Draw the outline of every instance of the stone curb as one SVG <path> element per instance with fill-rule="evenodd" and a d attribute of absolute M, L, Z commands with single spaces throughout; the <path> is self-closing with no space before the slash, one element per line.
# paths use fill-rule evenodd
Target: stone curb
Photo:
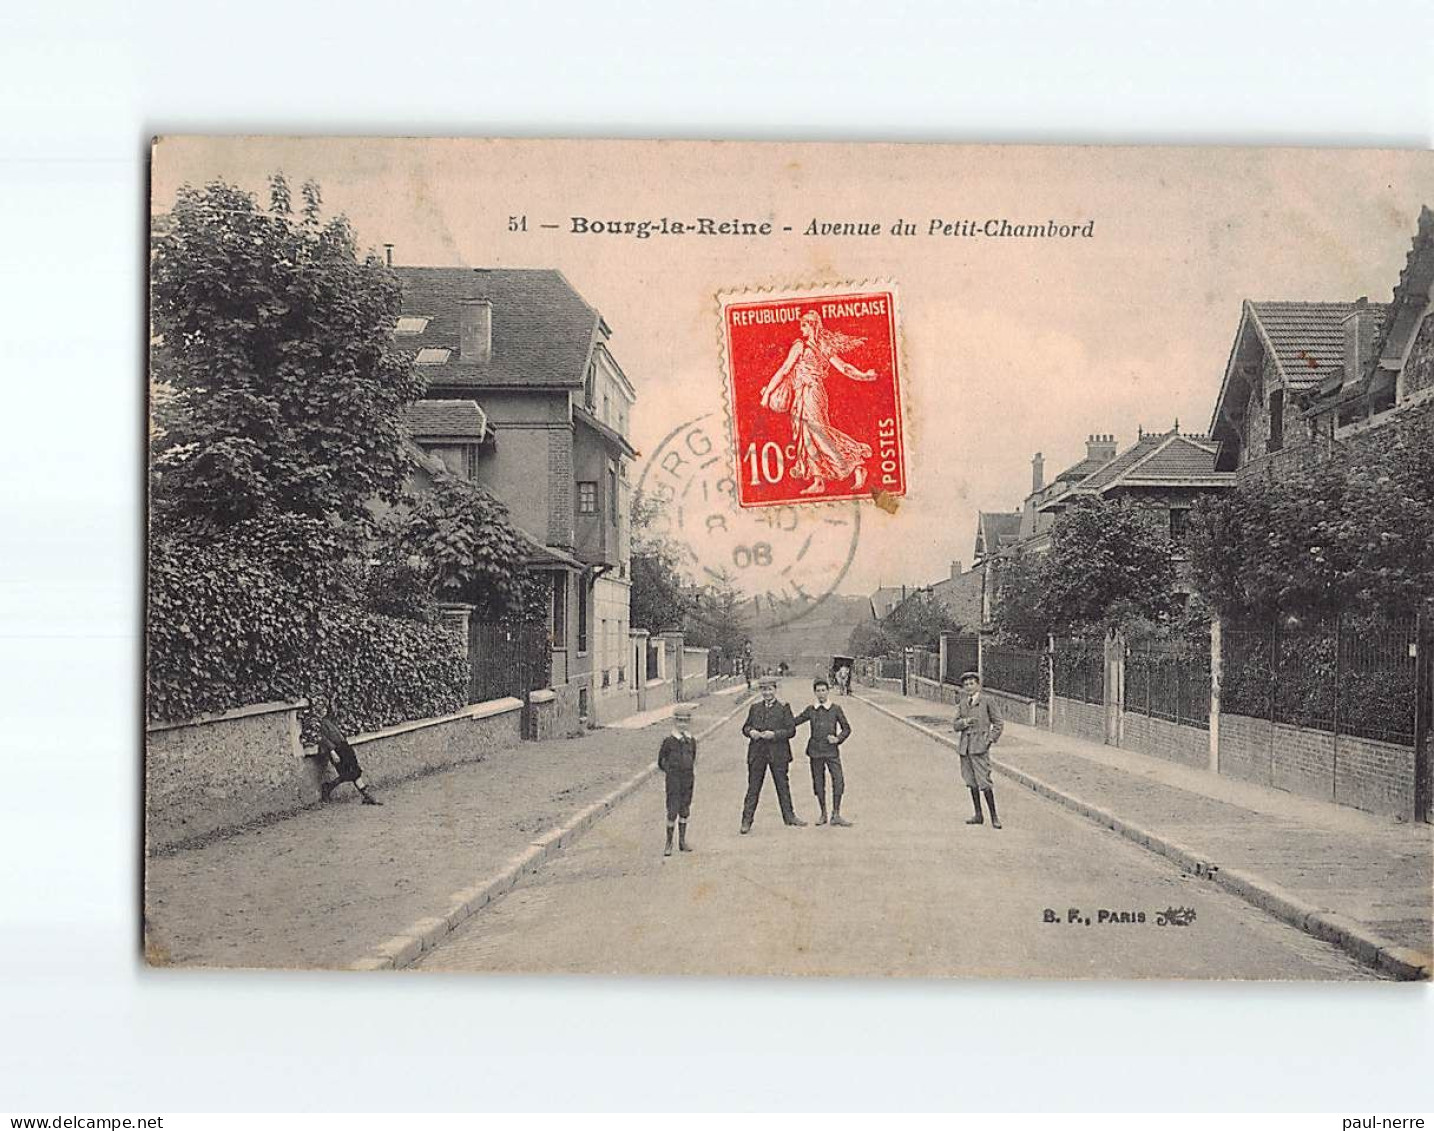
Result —
<path fill-rule="evenodd" d="M 487 880 L 453 893 L 445 915 L 421 919 L 377 948 L 375 952 L 350 963 L 344 968 L 353 971 L 394 970 L 408 967 L 424 953 L 433 949 L 452 931 L 475 914 L 514 888 L 524 876 L 536 873 L 546 861 L 572 843 L 594 824 L 658 773 L 655 764 L 646 767 L 600 799 L 581 810 L 565 822 L 532 841 L 527 849 L 517 854 L 496 874 Z M 733 708 L 695 736 L 700 741 L 730 720 L 746 705 L 747 696 L 742 696 Z"/>
<path fill-rule="evenodd" d="M 1042 780 L 992 758 L 992 768 L 1029 789 L 1173 861 L 1185 872 L 1208 879 L 1254 906 L 1312 936 L 1335 945 L 1359 961 L 1404 981 L 1430 980 L 1434 975 L 1434 959 L 1377 935 L 1349 917 L 1305 902 L 1277 885 L 1245 871 L 1224 868 L 1202 857 L 1196 850 L 1137 826 Z M 957 741 L 857 693 L 852 694 L 870 707 L 955 750 Z"/>

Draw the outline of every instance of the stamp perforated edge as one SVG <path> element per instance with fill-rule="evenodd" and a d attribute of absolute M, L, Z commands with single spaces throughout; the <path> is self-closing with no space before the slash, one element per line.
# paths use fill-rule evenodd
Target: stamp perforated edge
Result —
<path fill-rule="evenodd" d="M 860 280 L 839 280 L 807 284 L 775 284 L 717 290 L 715 294 L 716 328 L 722 380 L 723 408 L 733 476 L 740 475 L 735 409 L 735 391 L 732 381 L 726 322 L 726 308 L 741 302 L 783 301 L 838 296 L 870 290 L 888 291 L 892 298 L 893 351 L 896 363 L 893 379 L 893 389 L 900 434 L 903 466 L 903 491 L 898 497 L 882 492 L 889 498 L 907 497 L 910 493 L 910 440 L 903 386 L 906 379 L 907 357 L 903 330 L 901 289 L 890 276 Z M 816 499 L 786 500 L 763 503 L 738 504 L 743 510 L 772 506 L 831 507 L 876 501 L 879 492 L 874 489 L 863 493 Z"/>

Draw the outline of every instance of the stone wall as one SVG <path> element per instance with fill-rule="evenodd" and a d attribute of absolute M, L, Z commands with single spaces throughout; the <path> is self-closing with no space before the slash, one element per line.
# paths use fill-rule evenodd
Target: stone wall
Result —
<path fill-rule="evenodd" d="M 1413 748 L 1289 725 L 1223 712 L 1220 718 L 1219 766 L 1223 774 L 1320 800 L 1334 802 L 1381 815 L 1413 819 L 1415 795 L 1415 761 Z"/>
<path fill-rule="evenodd" d="M 304 703 L 262 704 L 189 722 L 151 727 L 146 736 L 146 832 L 149 851 L 162 851 L 223 834 L 256 822 L 291 814 L 319 800 L 319 785 L 329 770 L 312 749 L 301 749 L 297 715 Z M 383 785 L 463 763 L 477 761 L 520 742 L 521 700 L 507 699 L 472 706 L 453 715 L 408 723 L 350 739 L 370 784 Z"/>
<path fill-rule="evenodd" d="M 1338 740 L 1335 764 L 1334 799 L 1339 803 L 1375 813 L 1415 820 L 1415 750 L 1411 747 L 1341 735 Z"/>
<path fill-rule="evenodd" d="M 188 723 L 151 726 L 146 735 L 145 777 L 146 837 L 150 851 L 169 848 L 256 820 L 293 811 L 317 799 L 317 784 L 304 774 L 297 715 L 303 703 L 267 703 L 197 719 Z"/>
<path fill-rule="evenodd" d="M 532 693 L 531 697 L 534 707 L 534 738 L 540 740 L 575 736 L 583 732 L 583 723 L 580 711 L 580 684 L 570 683 L 561 686 Z"/>
<path fill-rule="evenodd" d="M 944 684 L 918 676 L 912 676 L 909 681 L 909 690 L 914 694 L 919 697 L 943 703 L 954 707 L 960 690 L 953 685 Z"/>
<path fill-rule="evenodd" d="M 1106 709 L 1101 705 L 1055 696 L 1054 709 L 1051 719 L 1051 730 L 1100 743 L 1104 743 L 1105 733 L 1104 717 Z"/>
<path fill-rule="evenodd" d="M 1219 772 L 1224 775 L 1267 786 L 1272 784 L 1272 738 L 1273 724 L 1267 719 L 1261 719 L 1221 711 L 1219 719 Z"/>
<path fill-rule="evenodd" d="M 1423 390 L 1434 388 L 1434 313 L 1424 317 L 1404 366 L 1402 378 L 1404 396 L 1409 396 Z"/>
<path fill-rule="evenodd" d="M 1122 719 L 1122 747 L 1200 769 L 1209 769 L 1209 731 L 1135 713 L 1125 712 Z"/>
<path fill-rule="evenodd" d="M 644 703 L 643 710 L 648 711 L 658 709 L 674 702 L 674 684 L 672 680 L 650 680 L 645 688 L 643 696 Z"/>
<path fill-rule="evenodd" d="M 1025 697 L 1007 692 L 985 688 L 981 694 L 987 695 L 1000 706 L 1004 717 L 1008 721 L 1033 726 L 1037 724 L 1037 711 L 1035 702 Z"/>
<path fill-rule="evenodd" d="M 680 698 L 684 701 L 690 701 L 704 696 L 707 692 L 707 675 L 709 656 L 709 649 L 685 646 L 682 651 L 682 685 Z"/>

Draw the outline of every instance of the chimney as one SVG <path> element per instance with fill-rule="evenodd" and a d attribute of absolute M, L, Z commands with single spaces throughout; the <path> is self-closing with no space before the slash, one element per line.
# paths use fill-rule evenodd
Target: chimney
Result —
<path fill-rule="evenodd" d="M 1087 459 L 1097 459 L 1103 462 L 1113 459 L 1116 454 L 1116 442 L 1113 434 L 1093 434 L 1088 436 L 1087 445 Z"/>
<path fill-rule="evenodd" d="M 1044 463 L 1042 453 L 1037 452 L 1032 459 L 1032 494 L 1038 493 L 1044 488 Z"/>
<path fill-rule="evenodd" d="M 391 267 L 393 266 L 393 254 L 394 244 L 390 243 L 384 243 L 386 266 Z"/>
<path fill-rule="evenodd" d="M 1343 319 L 1343 344 L 1344 380 L 1346 384 L 1357 382 L 1373 360 L 1377 311 L 1369 304 L 1367 297 L 1362 296 L 1354 303 L 1354 310 Z"/>
<path fill-rule="evenodd" d="M 471 364 L 486 362 L 492 357 L 492 304 L 486 300 L 464 300 L 460 306 L 460 363 Z"/>
<path fill-rule="evenodd" d="M 962 562 L 959 560 L 950 560 L 950 579 L 957 580 L 962 574 Z"/>

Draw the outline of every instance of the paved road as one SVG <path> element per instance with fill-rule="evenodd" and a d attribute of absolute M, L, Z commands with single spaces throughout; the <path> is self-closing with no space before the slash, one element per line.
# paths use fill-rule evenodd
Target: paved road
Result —
<path fill-rule="evenodd" d="M 696 853 L 663 858 L 662 784 L 655 779 L 526 884 L 471 920 L 422 961 L 423 969 L 526 972 L 864 975 L 880 973 L 914 976 L 1374 979 L 1375 975 L 1337 950 L 1288 927 L 1201 880 L 1184 877 L 1168 862 L 1012 784 L 996 780 L 1004 830 L 965 826 L 969 806 L 953 752 L 856 701 L 846 700 L 855 735 L 844 751 L 851 828 L 785 828 L 768 785 L 751 835 L 737 834 L 746 769 L 739 717 L 725 725 L 701 747 L 691 829 Z M 799 755 L 791 773 L 799 811 L 810 820 L 816 814 L 805 758 Z M 1156 926 L 1157 913 L 1171 906 L 1194 908 L 1196 921 L 1185 927 Z M 1144 914 L 1144 922 L 1099 922 L 1099 910 Z M 790 680 L 782 695 L 800 705 L 804 689 Z M 1046 909 L 1057 912 L 1060 923 L 1043 922 Z"/>

